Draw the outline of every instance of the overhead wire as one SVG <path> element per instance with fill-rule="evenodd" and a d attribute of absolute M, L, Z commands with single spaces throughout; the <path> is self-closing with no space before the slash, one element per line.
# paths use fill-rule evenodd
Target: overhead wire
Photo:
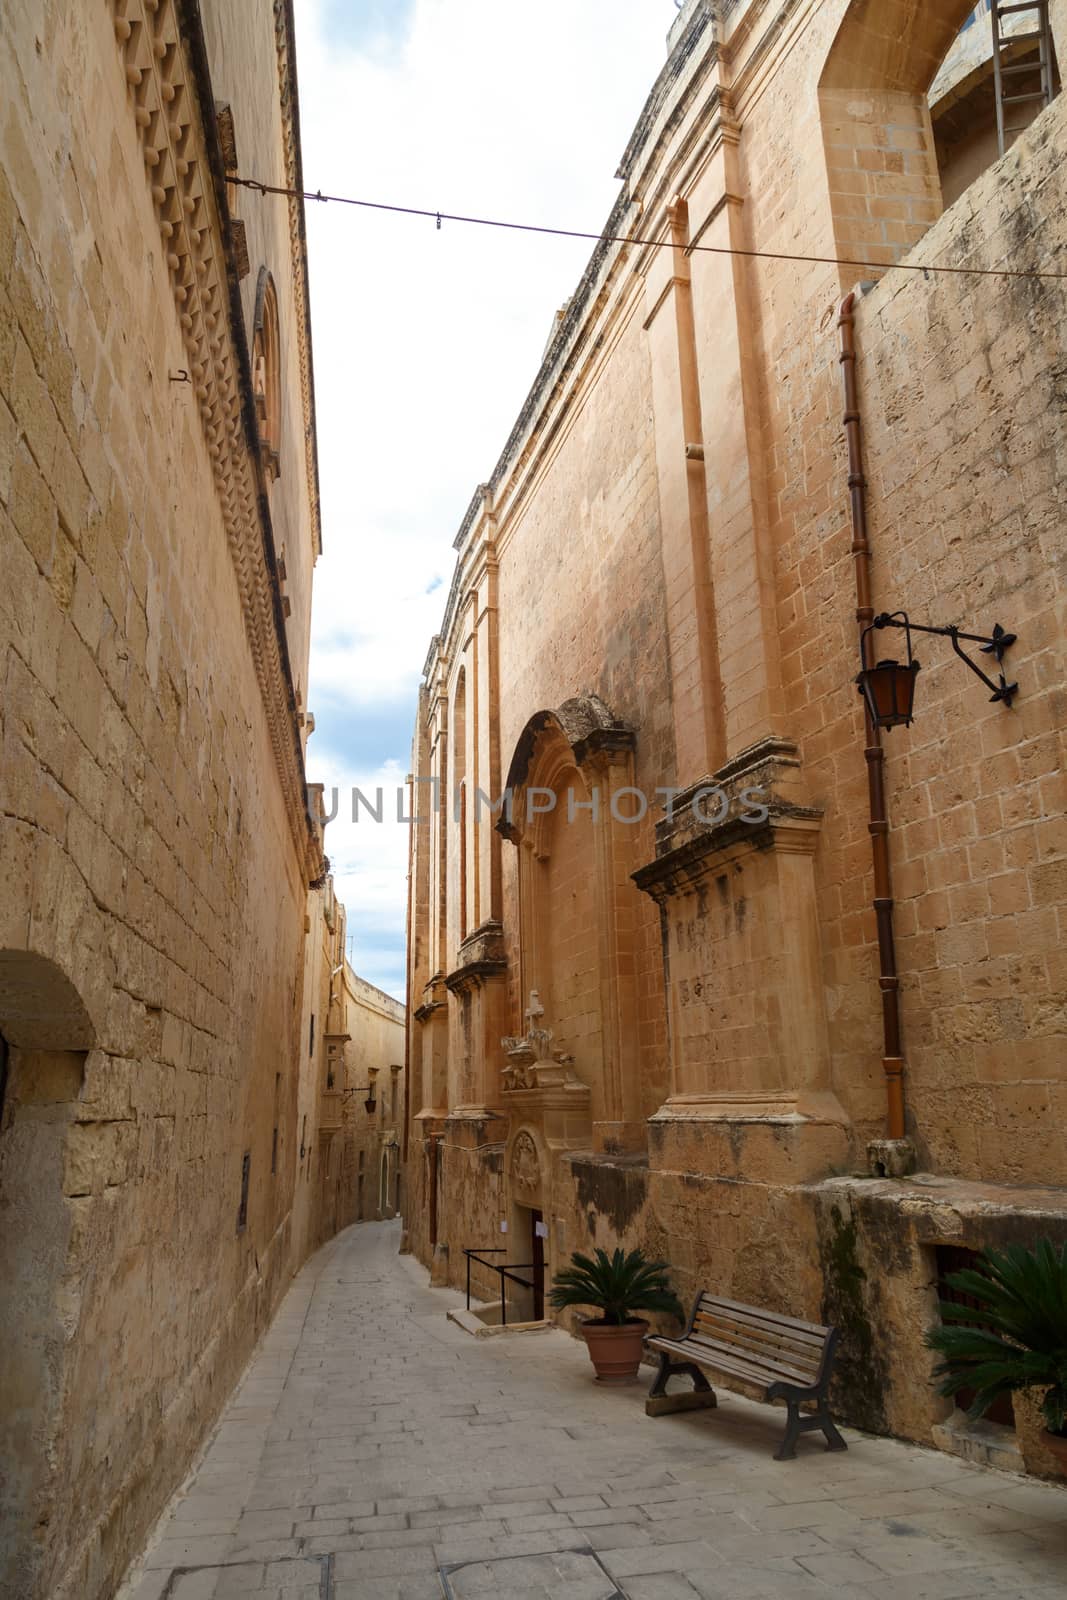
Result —
<path fill-rule="evenodd" d="M 313 202 L 331 203 L 364 209 L 432 220 L 438 230 L 447 222 L 556 237 L 580 239 L 597 243 L 616 243 L 637 246 L 661 246 L 665 241 L 632 235 L 552 227 L 547 225 L 443 212 L 439 210 L 413 207 L 269 184 L 253 178 L 229 177 L 228 182 L 264 195 L 275 195 Z M 702 252 L 722 256 L 804 264 L 844 266 L 881 274 L 890 270 L 920 272 L 927 277 L 933 274 L 1004 278 L 1066 280 L 1067 272 L 1032 268 L 985 267 L 926 262 L 875 262 L 862 259 L 696 243 L 685 246 L 688 253 Z"/>

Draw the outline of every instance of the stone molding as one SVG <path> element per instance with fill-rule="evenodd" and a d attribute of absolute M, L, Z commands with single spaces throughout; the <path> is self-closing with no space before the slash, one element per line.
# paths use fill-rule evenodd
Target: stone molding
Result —
<path fill-rule="evenodd" d="M 634 883 L 662 904 L 673 893 L 690 886 L 710 871 L 724 853 L 736 854 L 739 847 L 809 854 L 816 848 L 822 816 L 821 809 L 799 803 L 795 796 L 800 784 L 801 762 L 796 745 L 787 739 L 771 734 L 727 760 L 712 774 L 675 795 L 669 816 L 656 825 L 656 859 L 632 873 Z M 744 809 L 741 797 L 746 790 L 758 789 L 769 813 L 763 822 L 745 821 L 733 810 L 721 823 L 701 824 L 693 814 L 693 802 L 703 789 L 722 790 Z"/>
<path fill-rule="evenodd" d="M 305 432 L 306 471 L 316 555 L 322 553 L 320 496 L 315 418 L 313 361 L 310 320 L 310 304 L 306 267 L 306 231 L 303 199 L 303 177 L 299 138 L 299 109 L 294 40 L 295 33 L 292 0 L 273 0 L 286 185 L 293 193 L 288 196 L 288 209 L 292 268 L 296 292 L 302 311 L 296 327 Z"/>
<path fill-rule="evenodd" d="M 692 834 L 676 847 L 634 872 L 632 877 L 637 886 L 662 905 L 674 894 L 690 889 L 718 866 L 724 857 L 746 850 L 774 850 L 780 853 L 813 854 L 817 845 L 822 815 L 820 811 L 778 802 L 771 805 L 767 819 L 761 823 L 747 823 L 734 816 L 722 824 L 700 828 L 694 822 Z"/>
<path fill-rule="evenodd" d="M 198 22 L 189 23 L 188 7 L 177 0 L 110 0 L 114 27 L 177 314 L 238 587 L 247 636 L 266 715 L 289 822 L 309 881 L 322 873 L 321 841 L 310 817 L 279 587 L 273 565 L 273 540 L 267 513 L 249 361 L 227 215 L 219 197 L 224 177 L 211 97 L 205 95 L 206 61 Z"/>
<path fill-rule="evenodd" d="M 477 986 L 486 979 L 498 976 L 506 972 L 508 964 L 504 950 L 502 925 L 494 920 L 484 924 L 465 939 L 457 952 L 459 963 L 453 971 L 445 976 L 444 983 L 449 992 L 460 993 Z"/>

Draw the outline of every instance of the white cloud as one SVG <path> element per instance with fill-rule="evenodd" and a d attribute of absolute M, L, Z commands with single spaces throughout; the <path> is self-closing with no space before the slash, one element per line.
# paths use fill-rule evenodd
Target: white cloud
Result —
<path fill-rule="evenodd" d="M 590 244 L 424 220 L 311 202 L 307 205 L 325 549 L 316 574 L 310 704 L 325 706 L 308 758 L 312 778 L 324 778 L 324 746 L 344 747 L 344 729 L 330 724 L 390 708 L 410 728 L 421 667 L 441 615 L 453 564 L 452 539 L 477 484 L 488 477 L 537 370 L 554 313 L 574 289 L 590 252 Z M 396 12 L 397 28 L 356 50 L 321 0 L 302 0 L 297 9 L 304 170 L 307 188 L 377 201 L 597 231 L 619 190 L 613 174 L 648 90 L 665 57 L 665 35 L 676 14 L 671 0 L 544 0 L 531 7 L 500 0 L 421 0 Z M 381 927 L 381 949 L 394 948 L 405 905 L 406 829 L 402 864 L 395 842 L 356 847 L 353 870 L 339 884 L 354 923 Z M 379 754 L 406 760 L 408 732 Z M 336 823 L 327 847 L 347 860 Z M 360 780 L 350 773 L 338 775 L 340 788 Z"/>

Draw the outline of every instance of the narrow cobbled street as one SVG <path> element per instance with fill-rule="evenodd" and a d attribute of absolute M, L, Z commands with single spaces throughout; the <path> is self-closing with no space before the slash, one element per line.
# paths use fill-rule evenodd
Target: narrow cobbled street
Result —
<path fill-rule="evenodd" d="M 123 1600 L 221 1600 L 253 1594 L 276 1600 L 421 1600 L 444 1596 L 576 1600 L 758 1600 L 869 1596 L 879 1600 L 956 1600 L 992 1594 L 1004 1600 L 1062 1597 L 1067 1556 L 1067 1499 L 1060 1489 L 967 1465 L 931 1451 L 847 1431 L 849 1454 L 826 1455 L 817 1435 L 802 1439 L 795 1463 L 774 1462 L 781 1414 L 724 1393 L 718 1410 L 646 1419 L 643 1385 L 607 1390 L 593 1383 L 584 1347 L 558 1330 L 475 1338 L 446 1321 L 458 1295 L 428 1288 L 424 1269 L 398 1254 L 399 1223 L 352 1226 L 302 1270 L 193 1476 L 159 1527 Z"/>

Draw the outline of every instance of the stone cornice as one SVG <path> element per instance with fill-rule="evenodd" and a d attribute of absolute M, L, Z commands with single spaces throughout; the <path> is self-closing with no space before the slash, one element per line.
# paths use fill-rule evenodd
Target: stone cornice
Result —
<path fill-rule="evenodd" d="M 500 922 L 490 921 L 478 928 L 463 941 L 458 950 L 458 965 L 454 971 L 445 976 L 444 983 L 449 992 L 462 993 L 488 979 L 506 973 L 508 965 L 503 943 L 503 930 Z"/>
<path fill-rule="evenodd" d="M 282 121 L 286 187 L 291 191 L 288 200 L 292 268 L 301 314 L 296 324 L 302 395 L 307 479 L 316 552 L 322 554 L 321 517 L 309 293 L 307 277 L 306 221 L 303 197 L 303 179 L 299 131 L 299 105 L 295 49 L 295 30 L 292 0 L 274 0 L 275 29 Z"/>
<path fill-rule="evenodd" d="M 246 632 L 266 716 L 290 827 L 309 881 L 322 872 L 321 836 L 310 815 L 266 488 L 232 235 L 225 199 L 225 175 L 197 0 L 111 0 L 115 33 L 126 81 L 128 99 L 141 141 L 147 184 L 156 216 L 203 433 L 238 586 Z"/>
<path fill-rule="evenodd" d="M 765 820 L 750 823 L 736 815 L 722 823 L 691 832 L 676 845 L 631 875 L 635 884 L 662 906 L 674 895 L 690 892 L 734 856 L 761 851 L 774 851 L 780 854 L 813 854 L 817 846 L 822 813 L 815 809 L 783 803 L 771 803 Z"/>

